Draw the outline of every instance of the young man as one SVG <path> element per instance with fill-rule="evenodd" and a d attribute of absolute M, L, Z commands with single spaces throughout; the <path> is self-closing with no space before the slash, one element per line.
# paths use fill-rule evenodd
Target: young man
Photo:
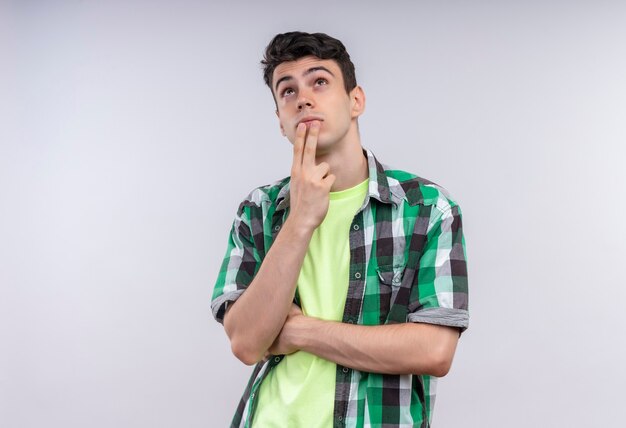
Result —
<path fill-rule="evenodd" d="M 361 146 L 357 121 L 365 107 L 365 94 L 356 81 L 354 67 L 342 42 L 321 33 L 294 32 L 277 35 L 266 48 L 264 77 L 273 94 L 281 132 L 293 145 L 292 176 L 253 190 L 239 206 L 212 299 L 212 313 L 224 326 L 235 356 L 247 365 L 256 364 L 231 426 L 284 427 L 430 426 L 436 379 L 449 371 L 459 336 L 468 326 L 466 260 L 460 208 L 440 186 L 406 172 L 386 167 Z"/>

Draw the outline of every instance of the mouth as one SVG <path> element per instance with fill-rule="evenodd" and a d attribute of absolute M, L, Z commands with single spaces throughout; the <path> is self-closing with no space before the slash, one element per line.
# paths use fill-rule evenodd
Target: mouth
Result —
<path fill-rule="evenodd" d="M 296 128 L 300 123 L 304 123 L 307 127 L 307 128 L 315 121 L 323 122 L 322 121 L 324 120 L 318 117 L 309 116 L 311 117 L 306 117 L 302 119 L 297 123 Z"/>

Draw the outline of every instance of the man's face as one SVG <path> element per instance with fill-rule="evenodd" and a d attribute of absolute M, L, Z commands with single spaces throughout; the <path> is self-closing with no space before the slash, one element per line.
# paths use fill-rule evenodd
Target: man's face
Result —
<path fill-rule="evenodd" d="M 356 128 L 356 119 L 361 113 L 363 109 L 355 108 L 354 94 L 358 87 L 349 94 L 346 93 L 341 70 L 335 60 L 322 60 L 313 56 L 307 56 L 297 60 L 282 63 L 274 70 L 272 84 L 277 106 L 277 114 L 282 132 L 293 144 L 298 123 L 304 122 L 308 125 L 314 120 L 319 120 L 321 125 L 318 141 L 318 152 L 327 150 L 336 143 L 344 138 L 350 129 L 353 120 Z"/>

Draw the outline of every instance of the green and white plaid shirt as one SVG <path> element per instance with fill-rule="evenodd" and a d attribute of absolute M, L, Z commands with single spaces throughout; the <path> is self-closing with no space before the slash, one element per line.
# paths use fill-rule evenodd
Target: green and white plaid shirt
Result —
<path fill-rule="evenodd" d="M 466 258 L 460 208 L 442 187 L 409 173 L 384 167 L 369 150 L 363 150 L 368 159 L 369 179 L 368 195 L 352 221 L 350 232 L 350 278 L 342 322 L 364 325 L 378 325 L 411 322 L 428 323 L 456 327 L 463 331 L 468 327 L 468 296 Z M 334 410 L 334 427 L 429 427 L 435 396 L 436 378 L 426 375 L 394 375 L 364 372 L 337 365 Z M 277 182 L 254 189 L 240 205 L 232 228 L 225 257 L 214 289 L 211 306 L 214 317 L 222 324 L 227 303 L 237 300 L 250 284 L 289 214 L 289 177 Z M 232 421 L 232 427 L 249 427 L 254 414 L 257 394 L 264 377 L 282 360 L 283 356 L 272 356 L 256 365 Z"/>

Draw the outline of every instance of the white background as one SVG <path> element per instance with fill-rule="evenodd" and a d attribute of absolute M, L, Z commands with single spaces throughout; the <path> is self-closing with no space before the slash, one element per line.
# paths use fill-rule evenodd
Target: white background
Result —
<path fill-rule="evenodd" d="M 251 370 L 233 357 L 223 329 L 210 315 L 210 297 L 238 203 L 253 188 L 288 175 L 292 148 L 280 134 L 269 90 L 264 86 L 259 63 L 264 47 L 276 33 L 293 30 L 326 32 L 344 41 L 356 65 L 357 78 L 367 94 L 367 110 L 360 120 L 362 143 L 383 161 L 446 186 L 463 209 L 470 278 L 470 329 L 462 337 L 451 373 L 440 381 L 434 427 L 622 427 L 626 353 L 624 312 L 626 248 L 624 146 L 626 135 L 626 4 L 619 1 L 502 1 L 340 2 L 78 1 L 62 1 L 3 1 L 0 11 L 0 426 L 9 428 L 62 427 L 211 427 L 228 425 Z"/>

